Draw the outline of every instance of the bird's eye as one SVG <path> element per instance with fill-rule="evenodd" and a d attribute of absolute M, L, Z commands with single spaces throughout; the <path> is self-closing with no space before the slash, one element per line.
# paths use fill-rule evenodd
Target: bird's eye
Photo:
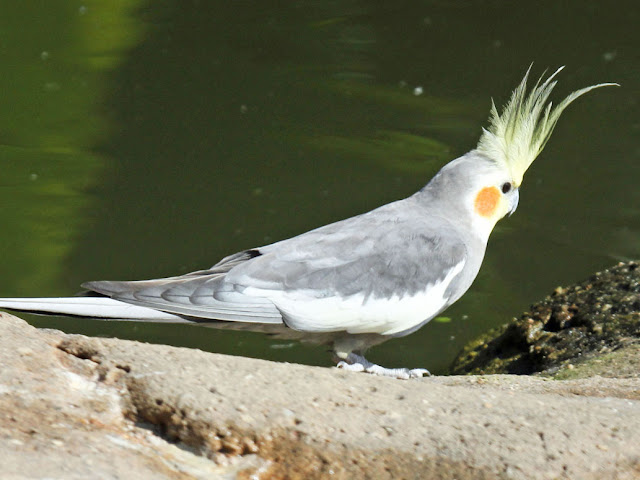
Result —
<path fill-rule="evenodd" d="M 511 190 L 512 186 L 510 182 L 506 182 L 502 185 L 501 190 L 503 194 L 505 194 L 509 192 Z"/>

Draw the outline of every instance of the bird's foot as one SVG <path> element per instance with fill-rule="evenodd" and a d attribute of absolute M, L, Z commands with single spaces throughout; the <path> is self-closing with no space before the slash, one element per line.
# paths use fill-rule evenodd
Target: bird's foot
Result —
<path fill-rule="evenodd" d="M 431 375 L 429 371 L 425 369 L 391 368 L 386 368 L 368 361 L 362 356 L 350 353 L 346 360 L 340 361 L 337 365 L 337 367 L 350 371 L 370 373 L 375 375 L 401 379 L 421 378 L 422 377 Z"/>

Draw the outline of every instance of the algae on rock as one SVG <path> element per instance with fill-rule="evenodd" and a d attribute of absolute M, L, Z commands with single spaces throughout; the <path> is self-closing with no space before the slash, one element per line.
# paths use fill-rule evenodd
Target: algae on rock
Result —
<path fill-rule="evenodd" d="M 640 344 L 640 265 L 636 262 L 628 262 L 595 274 L 582 283 L 565 288 L 559 287 L 549 296 L 534 305 L 518 319 L 490 331 L 466 345 L 451 367 L 452 374 L 478 374 L 497 373 L 532 374 L 542 372 L 552 374 L 561 369 L 573 369 L 575 364 L 582 364 L 597 354 L 604 355 L 630 345 Z M 638 355 L 638 349 L 633 348 L 628 350 L 633 355 Z"/>

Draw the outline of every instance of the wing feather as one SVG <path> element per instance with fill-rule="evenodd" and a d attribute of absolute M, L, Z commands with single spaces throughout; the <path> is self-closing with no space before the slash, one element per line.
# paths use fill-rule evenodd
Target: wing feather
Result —
<path fill-rule="evenodd" d="M 245 301 L 226 302 L 218 300 L 214 297 L 215 287 L 215 282 L 209 282 L 210 278 L 206 276 L 188 276 L 176 277 L 169 282 L 165 279 L 136 282 L 125 282 L 102 281 L 85 283 L 83 287 L 129 304 L 152 308 L 162 311 L 192 317 L 232 321 L 266 323 L 282 323 L 282 318 L 279 312 L 272 302 L 267 299 L 249 299 Z M 198 302 L 194 302 L 191 296 L 195 290 L 199 291 Z"/>
<path fill-rule="evenodd" d="M 454 266 L 467 259 L 467 246 L 448 220 L 437 218 L 425 218 L 410 198 L 380 208 L 369 213 L 327 226 L 270 246 L 260 248 L 261 255 L 230 270 L 224 277 L 224 283 L 268 291 L 304 292 L 306 296 L 321 298 L 333 296 L 345 297 L 360 293 L 368 297 L 380 298 L 401 297 L 423 291 L 427 285 L 437 284 Z"/>

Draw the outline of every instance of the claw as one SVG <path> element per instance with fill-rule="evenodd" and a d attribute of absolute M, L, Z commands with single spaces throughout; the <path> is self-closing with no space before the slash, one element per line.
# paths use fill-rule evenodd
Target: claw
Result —
<path fill-rule="evenodd" d="M 340 368 L 349 371 L 360 372 L 365 371 L 365 367 L 360 363 L 358 363 L 350 364 L 344 361 L 340 361 L 337 365 L 337 368 Z"/>
<path fill-rule="evenodd" d="M 380 376 L 402 379 L 420 378 L 426 376 L 431 376 L 431 373 L 425 369 L 391 368 L 386 368 L 368 361 L 362 356 L 351 353 L 346 360 L 340 361 L 337 365 L 338 368 L 356 372 L 364 372 Z"/>

